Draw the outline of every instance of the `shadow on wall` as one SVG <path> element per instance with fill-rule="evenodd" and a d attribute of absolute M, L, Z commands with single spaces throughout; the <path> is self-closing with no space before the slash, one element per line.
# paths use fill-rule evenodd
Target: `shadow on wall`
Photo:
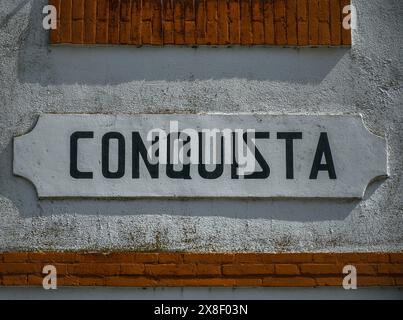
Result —
<path fill-rule="evenodd" d="M 190 199 L 182 200 L 174 199 L 170 200 L 148 199 L 126 200 L 77 199 L 55 200 L 38 200 L 35 188 L 31 183 L 23 178 L 12 175 L 12 142 L 0 154 L 0 180 L 0 194 L 11 200 L 15 205 L 22 217 L 46 216 L 62 214 L 79 215 L 127 215 L 160 214 L 187 216 L 219 216 L 233 218 L 248 218 L 252 219 L 259 218 L 287 221 L 297 221 L 301 222 L 314 221 L 344 220 L 361 201 L 357 199 L 350 200 L 336 199 L 262 199 L 248 200 L 226 199 Z M 377 181 L 370 184 L 364 198 L 368 199 L 383 181 Z"/>
<path fill-rule="evenodd" d="M 41 23 L 43 17 L 41 8 L 47 1 L 40 0 L 33 3 L 29 25 L 25 32 L 18 60 L 18 73 L 20 82 L 39 83 L 44 86 L 51 84 L 82 84 L 89 85 L 116 84 L 139 80 L 158 80 L 173 81 L 182 80 L 186 81 L 212 79 L 233 79 L 264 80 L 297 83 L 320 83 L 349 50 L 348 48 L 314 48 L 246 47 L 201 47 L 197 48 L 183 47 L 143 47 L 139 48 L 132 46 L 76 46 L 72 45 L 48 46 L 48 34 L 43 29 Z"/>

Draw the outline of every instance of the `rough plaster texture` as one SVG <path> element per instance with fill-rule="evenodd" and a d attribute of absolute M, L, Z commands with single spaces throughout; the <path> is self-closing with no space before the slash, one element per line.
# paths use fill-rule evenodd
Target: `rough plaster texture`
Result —
<path fill-rule="evenodd" d="M 403 66 L 401 60 L 403 49 L 403 2 L 399 0 L 354 0 L 359 15 L 358 30 L 353 32 L 353 48 L 218 48 L 52 47 L 47 46 L 47 34 L 41 28 L 42 10 L 45 0 L 12 0 L 0 2 L 0 251 L 15 250 L 110 250 L 114 249 L 208 251 L 250 251 L 267 252 L 290 251 L 403 251 L 403 115 L 402 98 Z M 109 113 L 158 113 L 253 112 L 319 114 L 362 113 L 367 127 L 376 134 L 387 137 L 390 179 L 370 185 L 362 201 L 322 200 L 152 200 L 44 200 L 38 201 L 34 187 L 28 181 L 12 175 L 12 138 L 28 131 L 34 124 L 39 114 L 64 112 Z"/>

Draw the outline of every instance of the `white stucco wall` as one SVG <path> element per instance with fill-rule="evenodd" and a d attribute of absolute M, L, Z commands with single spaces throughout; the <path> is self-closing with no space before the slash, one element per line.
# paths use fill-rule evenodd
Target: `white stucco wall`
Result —
<path fill-rule="evenodd" d="M 352 0 L 358 11 L 358 29 L 353 31 L 353 48 L 305 48 L 301 49 L 272 47 L 192 48 L 168 47 L 163 48 L 112 46 L 102 47 L 47 46 L 47 34 L 41 27 L 42 9 L 47 0 L 9 0 L 0 2 L 0 251 L 15 250 L 108 250 L 117 249 L 205 251 L 251 251 L 268 252 L 291 251 L 403 251 L 403 69 L 402 60 L 403 2 L 399 0 Z M 318 114 L 361 113 L 368 128 L 374 133 L 387 138 L 389 158 L 389 179 L 371 184 L 363 200 L 232 200 L 228 199 L 206 200 L 38 200 L 33 185 L 26 180 L 12 175 L 12 138 L 30 130 L 41 113 L 70 113 L 74 112 L 123 114 L 148 113 L 261 112 L 265 113 Z"/>

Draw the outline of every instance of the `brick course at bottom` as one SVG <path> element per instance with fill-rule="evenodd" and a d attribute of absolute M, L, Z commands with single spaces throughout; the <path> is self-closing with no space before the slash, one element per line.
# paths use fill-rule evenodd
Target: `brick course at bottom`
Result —
<path fill-rule="evenodd" d="M 243 287 L 254 286 L 289 287 L 342 286 L 344 265 L 356 266 L 358 286 L 403 286 L 403 253 L 255 253 L 219 253 L 111 252 L 4 252 L 0 254 L 0 285 L 7 286 L 41 286 L 43 277 L 42 270 L 45 265 L 54 265 L 57 269 L 58 286 L 119 286 L 150 287 L 167 286 L 171 287 L 194 286 L 219 287 Z"/>

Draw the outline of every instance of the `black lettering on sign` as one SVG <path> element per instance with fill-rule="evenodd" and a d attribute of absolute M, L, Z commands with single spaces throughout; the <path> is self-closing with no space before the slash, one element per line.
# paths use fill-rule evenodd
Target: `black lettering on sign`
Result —
<path fill-rule="evenodd" d="M 117 132 L 110 132 L 105 134 L 102 138 L 102 173 L 105 178 L 114 179 L 118 179 L 123 177 L 125 172 L 125 140 L 122 134 Z M 114 139 L 118 140 L 118 167 L 116 172 L 111 172 L 109 169 L 109 154 L 110 140 Z"/>
<path fill-rule="evenodd" d="M 203 145 L 204 147 L 203 140 L 203 133 L 199 131 L 198 135 L 199 139 L 199 160 L 198 171 L 200 176 L 205 179 L 216 179 L 220 177 L 223 173 L 224 167 L 224 137 L 221 136 L 221 147 L 220 145 L 221 154 L 220 152 L 221 158 L 220 163 L 215 164 L 215 169 L 212 171 L 207 171 L 206 166 L 203 162 L 203 155 L 204 157 L 203 150 L 204 150 Z"/>
<path fill-rule="evenodd" d="M 140 136 L 139 132 L 132 132 L 132 170 L 132 178 L 137 179 L 140 177 L 140 168 L 139 170 L 140 162 L 140 154 L 142 158 L 151 177 L 151 178 L 155 179 L 159 177 L 159 163 L 154 164 L 150 163 L 148 156 L 147 150 Z M 157 143 L 160 137 L 156 137 L 152 144 Z"/>
<path fill-rule="evenodd" d="M 310 175 L 309 179 L 317 179 L 318 173 L 320 171 L 328 171 L 329 177 L 331 179 L 336 179 L 336 175 L 331 151 L 329 143 L 327 133 L 325 132 L 321 132 L 315 155 Z M 326 163 L 321 165 L 322 156 L 324 155 Z"/>
<path fill-rule="evenodd" d="M 70 176 L 76 179 L 92 179 L 93 177 L 93 173 L 91 172 L 83 172 L 78 170 L 78 164 L 77 166 L 78 158 L 78 140 L 81 139 L 91 139 L 95 136 L 93 131 L 78 131 L 73 133 L 70 137 Z"/>
<path fill-rule="evenodd" d="M 268 164 L 258 149 L 256 145 L 255 146 L 255 158 L 257 162 L 260 166 L 262 170 L 258 172 L 254 172 L 251 174 L 245 176 L 244 178 L 247 179 L 265 179 L 269 177 L 270 173 L 270 168 Z M 255 135 L 255 139 L 270 139 L 270 133 L 268 132 L 256 132 Z M 243 135 L 243 139 L 247 144 L 248 140 L 247 133 L 246 131 Z"/>
<path fill-rule="evenodd" d="M 183 164 L 181 170 L 177 171 L 174 168 L 174 164 L 171 162 L 173 155 L 171 151 L 171 141 L 173 145 L 173 143 L 175 139 L 179 139 L 179 133 L 170 133 L 167 137 L 167 157 L 166 174 L 169 178 L 176 179 L 191 179 L 190 174 L 190 163 L 188 164 Z M 183 142 L 183 146 L 184 146 L 190 142 L 191 137 L 189 135 L 187 139 L 187 140 Z M 183 132 L 182 135 L 184 135 Z"/>
<path fill-rule="evenodd" d="M 295 139 L 302 139 L 302 132 L 278 132 L 277 135 L 277 139 L 284 139 L 286 142 L 286 179 L 294 179 L 294 172 L 293 141 Z"/>

